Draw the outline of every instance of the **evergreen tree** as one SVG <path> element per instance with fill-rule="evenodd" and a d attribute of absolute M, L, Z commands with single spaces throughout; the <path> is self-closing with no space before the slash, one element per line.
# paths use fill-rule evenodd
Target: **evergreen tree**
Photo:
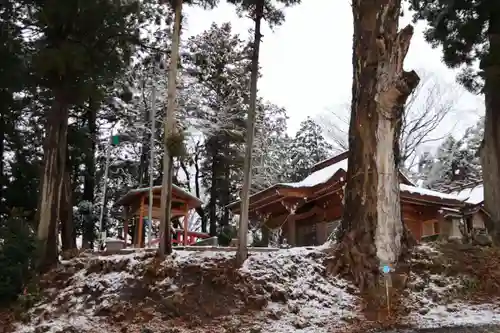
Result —
<path fill-rule="evenodd" d="M 22 30 L 18 23 L 22 14 L 19 4 L 15 1 L 11 0 L 7 0 L 2 2 L 0 10 L 0 61 L 2 65 L 2 70 L 0 70 L 0 216 L 5 218 L 8 211 L 6 200 L 7 200 L 4 186 L 9 183 L 9 178 L 7 174 L 8 163 L 7 152 L 11 150 L 11 146 L 16 140 L 16 125 L 20 119 L 22 108 L 22 99 L 18 97 L 16 99 L 16 94 L 22 90 L 23 86 L 29 83 L 29 77 L 27 69 L 27 46 L 22 36 Z"/>
<path fill-rule="evenodd" d="M 432 189 L 440 191 L 446 191 L 446 189 L 452 187 L 455 182 L 463 178 L 464 173 L 462 159 L 463 151 L 460 149 L 461 141 L 457 141 L 453 136 L 449 136 L 439 147 L 434 158 L 432 165 L 428 171 L 427 178 L 425 186 Z"/>
<path fill-rule="evenodd" d="M 259 107 L 257 117 L 253 164 L 252 177 L 252 191 L 257 192 L 278 183 L 290 181 L 288 175 L 289 159 L 289 150 L 287 146 L 290 140 L 287 134 L 287 121 L 288 117 L 285 109 L 281 108 L 276 105 L 268 103 L 263 104 L 259 102 Z"/>
<path fill-rule="evenodd" d="M 321 128 L 312 118 L 308 117 L 301 124 L 291 144 L 291 164 L 293 169 L 291 177 L 293 181 L 300 181 L 310 174 L 311 167 L 315 164 L 332 156 L 333 151 L 333 147 L 324 139 Z"/>
<path fill-rule="evenodd" d="M 239 243 L 239 249 L 237 255 L 237 264 L 242 265 L 247 256 L 246 239 L 248 231 L 248 210 L 251 187 L 252 169 L 253 165 L 252 160 L 255 131 L 255 126 L 257 114 L 257 96 L 259 72 L 259 59 L 261 39 L 262 39 L 261 28 L 262 21 L 266 21 L 272 26 L 281 24 L 284 20 L 284 16 L 283 9 L 278 9 L 273 1 L 267 0 L 231 0 L 229 1 L 237 6 L 237 10 L 240 15 L 244 13 L 248 15 L 254 22 L 251 63 L 251 79 L 249 105 L 247 117 L 246 145 L 243 172 L 243 181 L 241 193 L 241 205 L 239 234 L 240 238 Z M 287 7 L 299 3 L 301 0 L 280 0 L 277 2 Z"/>
<path fill-rule="evenodd" d="M 19 211 L 14 213 L 8 218 L 0 217 L 0 306 L 8 305 L 10 302 L 15 301 L 18 295 L 22 292 L 23 288 L 30 280 L 33 275 L 35 263 L 35 235 L 31 226 L 25 219 Z"/>
<path fill-rule="evenodd" d="M 425 20 L 430 25 L 425 34 L 426 39 L 434 46 L 442 46 L 444 63 L 452 68 L 463 68 L 457 79 L 467 88 L 474 93 L 484 93 L 485 99 L 485 117 L 484 140 L 481 151 L 485 198 L 485 208 L 488 212 L 493 222 L 489 231 L 496 243 L 500 244 L 500 189 L 500 147 L 497 143 L 500 139 L 500 96 L 498 92 L 500 88 L 500 40 L 498 36 L 500 32 L 500 5 L 498 1 L 485 0 L 477 1 L 457 0 L 453 1 L 443 0 L 411 0 L 411 9 L 416 11 L 414 18 Z"/>
<path fill-rule="evenodd" d="M 416 180 L 424 179 L 422 177 L 426 177 L 432 167 L 432 166 L 434 162 L 434 158 L 433 154 L 429 151 L 423 151 L 418 158 L 418 168 L 415 176 Z"/>
<path fill-rule="evenodd" d="M 477 124 L 467 129 L 463 137 L 458 141 L 451 136 L 442 142 L 434 156 L 427 154 L 420 162 L 420 170 L 422 175 L 425 180 L 425 185 L 432 189 L 446 192 L 457 186 L 461 186 L 476 182 L 482 178 L 482 172 L 479 157 L 479 147 L 483 136 L 484 123 L 481 119 Z"/>
<path fill-rule="evenodd" d="M 33 69 L 40 85 L 51 92 L 52 104 L 45 116 L 45 128 L 44 155 L 38 208 L 38 237 L 40 241 L 40 269 L 43 270 L 53 265 L 57 258 L 55 227 L 57 222 L 59 201 L 61 196 L 60 191 L 66 173 L 67 157 L 67 138 L 69 114 L 72 107 L 82 104 L 91 97 L 99 96 L 99 88 L 112 82 L 117 75 L 122 72 L 129 60 L 134 42 L 138 42 L 139 29 L 137 24 L 138 2 L 101 1 L 97 0 L 80 2 L 57 0 L 46 1 L 24 0 L 23 3 L 30 8 L 31 28 L 39 31 L 39 38 L 34 41 Z"/>
<path fill-rule="evenodd" d="M 202 104 L 198 106 L 198 129 L 203 133 L 205 145 L 205 152 L 206 156 L 202 165 L 203 183 L 208 192 L 209 200 L 207 211 L 211 235 L 217 235 L 218 225 L 227 225 L 229 221 L 229 212 L 224 207 L 238 197 L 237 186 L 241 177 L 241 170 L 243 158 L 242 147 L 244 141 L 245 129 L 244 117 L 246 108 L 245 101 L 249 99 L 246 88 L 249 84 L 250 77 L 248 72 L 249 64 L 249 49 L 244 41 L 237 35 L 233 34 L 229 22 L 220 26 L 212 25 L 210 29 L 190 39 L 187 44 L 189 52 L 186 61 L 186 71 L 193 77 L 192 87 L 202 99 Z"/>
<path fill-rule="evenodd" d="M 463 143 L 462 149 L 467 152 L 467 161 L 468 165 L 467 168 L 468 172 L 467 176 L 469 182 L 476 182 L 482 180 L 482 169 L 480 157 L 480 151 L 481 145 L 484 135 L 484 117 L 481 117 L 475 124 L 467 129 L 462 139 Z"/>

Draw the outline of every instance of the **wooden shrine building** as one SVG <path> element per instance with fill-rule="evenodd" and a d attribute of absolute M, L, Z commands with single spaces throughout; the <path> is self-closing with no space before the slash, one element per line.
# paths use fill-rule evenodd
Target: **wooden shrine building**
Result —
<path fill-rule="evenodd" d="M 153 202 L 152 217 L 147 216 L 148 214 L 150 188 L 148 187 L 131 190 L 117 201 L 114 205 L 123 206 L 124 214 L 123 237 L 126 245 L 130 226 L 134 227 L 134 246 L 139 247 L 144 247 L 144 220 L 146 217 L 155 221 L 159 221 L 161 217 L 161 186 L 153 186 Z M 191 233 L 188 229 L 188 222 L 190 216 L 196 208 L 201 206 L 203 203 L 200 199 L 190 193 L 175 185 L 172 185 L 172 206 L 171 215 L 172 219 L 183 218 L 182 237 L 182 243 L 186 246 Z"/>
<path fill-rule="evenodd" d="M 488 233 L 486 226 L 491 217 L 484 207 L 484 189 L 482 181 L 477 181 L 472 183 L 453 189 L 451 193 L 458 196 L 468 198 L 466 202 L 469 204 L 463 212 L 466 227 L 466 231 L 469 237 L 474 237 L 475 235 Z"/>
<path fill-rule="evenodd" d="M 263 232 L 264 244 L 269 234 L 269 230 L 281 229 L 282 235 L 291 246 L 307 246 L 324 244 L 340 221 L 343 209 L 343 192 L 346 178 L 347 162 L 347 151 L 334 157 L 314 165 L 309 176 L 297 183 L 290 183 L 276 184 L 264 190 L 254 194 L 250 198 L 249 215 L 252 220 L 260 222 Z M 463 199 L 455 195 L 442 193 L 417 187 L 400 171 L 400 194 L 402 209 L 402 219 L 414 236 L 419 241 L 424 237 L 437 235 L 451 228 L 451 224 L 456 225 L 460 223 L 460 211 L 466 204 Z M 227 205 L 234 214 L 240 214 L 240 200 Z"/>

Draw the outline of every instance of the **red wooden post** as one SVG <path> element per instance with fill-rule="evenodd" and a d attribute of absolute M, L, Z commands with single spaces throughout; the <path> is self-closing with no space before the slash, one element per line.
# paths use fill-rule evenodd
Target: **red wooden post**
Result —
<path fill-rule="evenodd" d="M 187 209 L 189 208 L 187 204 L 186 205 L 186 211 L 184 215 L 184 236 L 184 241 L 183 243 L 185 246 L 188 245 L 188 224 L 190 215 L 190 211 Z"/>
<path fill-rule="evenodd" d="M 124 217 L 123 232 L 124 248 L 126 248 L 128 243 L 127 244 L 128 232 L 129 220 L 128 207 L 123 207 L 124 209 Z"/>
<path fill-rule="evenodd" d="M 137 242 L 138 247 L 143 247 L 142 236 L 143 238 L 143 234 L 144 214 L 144 200 L 146 196 L 144 195 L 141 196 L 140 210 L 139 215 L 139 219 L 138 228 L 139 228 L 137 233 L 138 237 Z"/>

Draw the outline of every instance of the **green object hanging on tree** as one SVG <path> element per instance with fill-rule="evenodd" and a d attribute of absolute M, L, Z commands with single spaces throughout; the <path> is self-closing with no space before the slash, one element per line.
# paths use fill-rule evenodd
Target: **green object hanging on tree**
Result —
<path fill-rule="evenodd" d="M 120 143 L 120 139 L 119 135 L 115 135 L 111 136 L 111 144 L 114 145 L 118 145 Z"/>

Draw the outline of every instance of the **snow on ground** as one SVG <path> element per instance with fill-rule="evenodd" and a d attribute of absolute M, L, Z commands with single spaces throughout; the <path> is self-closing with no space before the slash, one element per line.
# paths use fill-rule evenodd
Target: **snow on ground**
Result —
<path fill-rule="evenodd" d="M 252 254 L 241 269 L 237 271 L 241 278 L 255 286 L 260 286 L 265 290 L 267 301 L 263 309 L 255 314 L 262 332 L 286 333 L 291 332 L 316 333 L 331 332 L 332 325 L 341 326 L 347 320 L 356 316 L 356 297 L 351 294 L 355 289 L 342 280 L 326 276 L 322 260 L 325 254 L 314 248 L 294 248 L 278 251 Z M 121 302 L 134 282 L 144 276 L 146 271 L 155 259 L 151 252 L 137 251 L 132 253 L 97 256 L 85 256 L 62 262 L 61 272 L 72 275 L 62 285 L 57 283 L 47 291 L 47 301 L 37 305 L 30 312 L 31 322 L 17 326 L 17 333 L 46 332 L 65 332 L 69 330 L 88 332 L 103 324 L 104 316 Z M 234 258 L 234 252 L 216 251 L 175 251 L 172 257 L 161 263 L 163 267 L 178 269 L 182 267 L 199 267 L 207 270 Z M 184 292 L 184 286 L 175 281 L 175 277 L 166 277 L 158 280 L 148 289 L 170 291 L 174 294 Z M 122 316 L 128 316 L 125 310 Z"/>
<path fill-rule="evenodd" d="M 288 300 L 286 304 L 279 302 L 270 302 L 266 309 L 272 317 L 280 319 L 268 322 L 263 328 L 264 332 L 286 333 L 291 332 L 315 333 L 322 332 L 330 332 L 333 324 L 337 323 L 341 324 L 347 319 L 357 316 L 355 304 L 357 298 L 351 294 L 355 289 L 345 281 L 331 277 L 327 278 L 324 274 L 324 266 L 316 259 L 324 257 L 316 248 L 291 248 L 291 249 L 252 256 L 245 263 L 240 271 L 250 275 L 258 281 L 276 281 L 271 283 L 276 290 L 282 292 Z"/>
<path fill-rule="evenodd" d="M 500 324 L 500 309 L 491 304 L 485 304 L 475 305 L 460 303 L 451 303 L 447 305 L 439 305 L 429 310 L 429 312 L 423 315 L 419 314 L 415 314 L 412 319 L 419 328 L 430 328 L 443 327 L 464 326 L 481 325 Z"/>
<path fill-rule="evenodd" d="M 165 309 L 155 309 L 154 302 L 137 302 L 132 304 L 130 298 L 138 283 L 142 281 L 143 292 L 159 293 L 161 300 L 177 299 L 182 303 L 168 303 L 181 306 L 183 311 L 193 311 L 189 316 L 194 316 L 208 306 L 217 307 L 235 307 L 221 317 L 195 327 L 186 327 L 184 332 L 215 332 L 222 323 L 239 322 L 237 332 L 248 332 L 257 325 L 258 329 L 252 332 L 299 333 L 324 333 L 337 332 L 362 319 L 358 305 L 357 290 L 344 280 L 326 275 L 323 261 L 325 254 L 319 248 L 295 248 L 252 254 L 239 270 L 231 270 L 234 252 L 220 251 L 177 251 L 169 258 L 155 266 L 157 260 L 152 252 L 140 250 L 129 253 L 96 256 L 85 255 L 62 263 L 62 267 L 52 276 L 52 285 L 46 292 L 47 299 L 30 310 L 27 322 L 17 326 L 16 333 L 49 332 L 95 332 L 97 327 L 112 332 L 117 326 L 112 325 L 141 325 L 156 321 L 165 326 Z M 458 300 L 469 282 L 466 277 L 445 276 L 428 271 L 419 271 L 410 275 L 410 288 L 405 295 L 406 306 L 411 310 L 403 323 L 422 328 L 458 325 L 500 323 L 500 308 L 489 304 L 472 304 Z M 431 265 L 442 253 L 432 245 L 422 244 L 416 248 L 414 264 Z M 258 300 L 265 297 L 261 307 L 252 311 L 245 308 L 243 303 L 251 297 Z M 144 290 L 144 282 L 151 268 L 166 270 L 170 273 L 149 279 Z M 211 302 L 213 297 L 220 297 L 221 289 L 213 289 L 221 277 L 227 280 L 221 288 L 231 290 L 219 300 Z M 226 298 L 241 291 L 247 292 L 238 300 L 226 303 Z M 140 320 L 142 314 L 136 314 L 147 309 L 151 319 Z M 197 293 L 194 303 L 189 303 L 193 293 Z M 235 310 L 238 306 L 245 309 L 244 314 Z M 129 329 L 128 333 L 141 331 Z"/>
<path fill-rule="evenodd" d="M 475 304 L 465 301 L 458 301 L 465 295 L 472 282 L 468 276 L 445 276 L 428 272 L 419 272 L 419 274 L 411 273 L 410 280 L 410 286 L 411 290 L 406 301 L 408 307 L 412 310 L 407 319 L 408 323 L 417 328 L 427 328 L 446 327 L 466 325 L 474 325 L 495 324 L 500 323 L 500 307 L 495 304 Z M 413 258 L 414 264 L 417 263 L 429 264 L 443 254 L 428 244 L 421 244 L 416 248 L 416 252 L 424 255 Z"/>

